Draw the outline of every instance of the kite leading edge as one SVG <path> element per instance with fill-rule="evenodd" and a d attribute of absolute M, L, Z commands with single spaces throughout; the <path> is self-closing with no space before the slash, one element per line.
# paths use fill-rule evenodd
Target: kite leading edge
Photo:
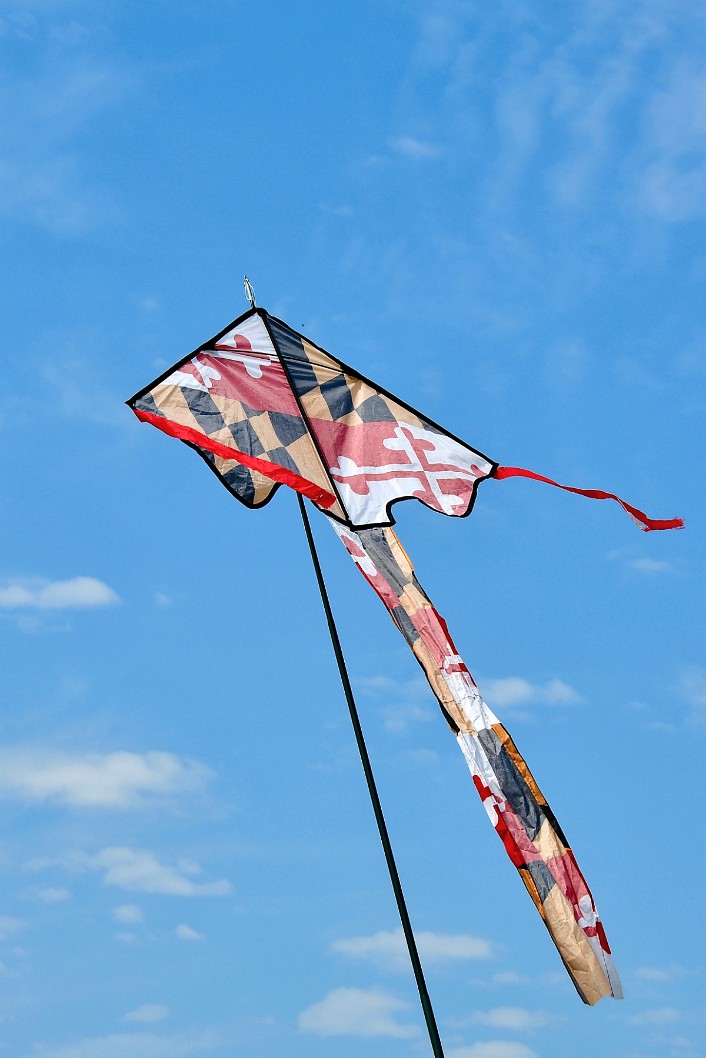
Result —
<path fill-rule="evenodd" d="M 392 505 L 414 497 L 437 512 L 462 517 L 471 512 L 480 481 L 525 476 L 592 498 L 617 500 L 643 531 L 681 528 L 681 519 L 654 520 L 611 493 L 567 487 L 532 471 L 500 466 L 255 305 L 251 287 L 251 309 L 127 401 L 139 419 L 192 446 L 239 501 L 253 509 L 268 503 L 281 483 L 310 499 L 326 515 L 359 568 L 383 602 L 420 663 L 464 755 L 483 805 L 533 900 L 583 1001 L 592 1005 L 604 996 L 622 997 L 620 980 L 590 891 L 556 819 L 508 732 L 485 704 L 470 673 L 457 652 L 445 624 L 416 579 L 413 568 L 393 530 Z"/>

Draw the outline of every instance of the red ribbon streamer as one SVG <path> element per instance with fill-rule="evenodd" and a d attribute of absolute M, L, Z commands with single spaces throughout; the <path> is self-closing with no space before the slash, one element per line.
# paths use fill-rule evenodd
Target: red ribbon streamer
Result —
<path fill-rule="evenodd" d="M 277 482 L 285 484 L 306 496 L 317 504 L 325 508 L 331 507 L 336 501 L 336 497 L 321 487 L 277 464 L 254 457 L 233 449 L 192 428 L 175 423 L 165 418 L 143 410 L 132 408 L 140 421 L 152 424 L 163 432 L 207 450 L 224 459 L 239 463 Z"/>
<path fill-rule="evenodd" d="M 581 489 L 563 485 L 549 478 L 529 470 L 520 468 L 499 466 L 495 471 L 494 476 L 500 480 L 513 477 L 523 477 L 543 482 L 566 491 L 591 498 L 601 500 L 612 499 L 619 503 L 643 531 L 662 530 L 682 528 L 685 523 L 680 518 L 664 520 L 651 519 L 643 512 L 628 504 L 617 495 L 599 490 Z"/>

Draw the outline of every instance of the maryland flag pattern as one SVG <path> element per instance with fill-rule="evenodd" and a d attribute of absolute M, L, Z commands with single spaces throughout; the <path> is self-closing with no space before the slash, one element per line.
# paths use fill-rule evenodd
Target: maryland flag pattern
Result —
<path fill-rule="evenodd" d="M 620 981 L 590 892 L 551 810 L 508 733 L 484 703 L 469 672 L 456 651 L 445 624 L 417 582 L 412 567 L 393 531 L 392 507 L 397 501 L 414 498 L 446 516 L 464 516 L 472 511 L 478 484 L 485 479 L 530 478 L 594 499 L 617 501 L 644 532 L 682 527 L 681 519 L 655 520 L 608 491 L 570 487 L 524 468 L 500 466 L 263 310 L 255 306 L 126 402 L 140 419 L 192 446 L 239 501 L 251 508 L 262 507 L 283 483 L 312 500 L 328 517 L 363 573 L 385 604 L 421 664 L 465 756 L 483 804 L 544 921 L 583 1000 L 592 1004 L 605 995 L 621 996 Z"/>
<path fill-rule="evenodd" d="M 606 995 L 622 999 L 621 984 L 593 898 L 557 820 L 508 732 L 485 704 L 472 677 L 451 640 L 445 621 L 437 612 L 415 576 L 411 563 L 392 528 L 367 529 L 355 533 L 332 521 L 332 525 L 367 581 L 380 597 L 419 662 L 466 759 L 474 783 L 488 815 L 539 912 L 583 1001 L 593 1005 Z"/>
<path fill-rule="evenodd" d="M 473 506 L 477 484 L 492 473 L 497 465 L 357 373 L 260 308 L 246 314 L 127 402 L 139 418 L 190 444 L 205 459 L 236 498 L 250 507 L 261 507 L 270 500 L 279 484 L 286 484 L 310 498 L 321 509 L 351 528 L 393 524 L 392 503 L 412 497 L 447 515 L 467 515 Z"/>

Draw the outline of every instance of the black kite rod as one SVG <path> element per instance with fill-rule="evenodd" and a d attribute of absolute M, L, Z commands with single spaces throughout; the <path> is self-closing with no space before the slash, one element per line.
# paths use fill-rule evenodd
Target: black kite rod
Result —
<path fill-rule="evenodd" d="M 297 493 L 300 510 L 337 663 L 370 796 L 400 918 L 411 961 L 434 1057 L 445 1058 L 434 1014 L 426 984 L 401 885 L 360 722 L 341 646 L 302 494 Z"/>

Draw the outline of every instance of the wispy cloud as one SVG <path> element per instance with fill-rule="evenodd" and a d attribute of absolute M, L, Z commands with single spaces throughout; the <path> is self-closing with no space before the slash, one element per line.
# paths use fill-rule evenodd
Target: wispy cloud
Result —
<path fill-rule="evenodd" d="M 676 63 L 651 99 L 648 114 L 648 148 L 650 160 L 643 176 L 641 202 L 647 210 L 668 221 L 681 221 L 706 214 L 706 79 L 701 62 L 696 58 L 683 57 Z"/>
<path fill-rule="evenodd" d="M 358 677 L 355 682 L 364 694 L 381 702 L 381 710 L 386 730 L 396 733 L 406 732 L 413 724 L 427 722 L 434 717 L 433 701 L 426 680 L 418 678 L 401 682 L 387 676 L 377 675 L 372 677 Z"/>
<path fill-rule="evenodd" d="M 143 1023 L 155 1023 L 166 1019 L 170 1010 L 166 1005 L 146 1003 L 141 1005 L 135 1009 L 125 1014 L 123 1020 L 127 1021 Z"/>
<path fill-rule="evenodd" d="M 406 1039 L 416 1037 L 420 1031 L 417 1025 L 398 1022 L 397 1017 L 410 1009 L 410 1004 L 380 989 L 366 990 L 355 988 L 338 988 L 328 993 L 325 998 L 304 1010 L 297 1018 L 300 1031 L 323 1037 L 346 1036 L 366 1038 L 379 1037 Z"/>
<path fill-rule="evenodd" d="M 0 587 L 0 610 L 67 610 L 93 608 L 114 605 L 120 601 L 118 595 L 103 582 L 92 577 L 78 576 L 70 579 L 51 581 L 38 578 L 16 579 Z"/>
<path fill-rule="evenodd" d="M 72 898 L 72 892 L 64 887 L 45 887 L 32 890 L 32 895 L 37 899 L 46 904 L 53 904 L 62 903 Z"/>
<path fill-rule="evenodd" d="M 432 143 L 409 136 L 403 136 L 392 140 L 390 145 L 395 152 L 415 160 L 432 160 L 438 158 L 441 153 L 440 148 Z"/>
<path fill-rule="evenodd" d="M 106 1036 L 77 1039 L 67 1044 L 38 1044 L 30 1051 L 23 1054 L 20 1058 L 186 1058 L 220 1049 L 227 1043 L 219 1033 L 204 1032 L 199 1034 L 159 1035 L 152 1033 L 123 1033 Z"/>
<path fill-rule="evenodd" d="M 21 919 L 12 916 L 0 915 L 0 941 L 6 941 L 12 938 L 25 927 L 25 922 Z"/>
<path fill-rule="evenodd" d="M 493 1041 L 477 1042 L 468 1046 L 464 1046 L 447 1051 L 448 1058 L 537 1058 L 536 1052 L 525 1044 L 512 1041 L 492 1040 Z"/>
<path fill-rule="evenodd" d="M 532 186 L 560 206 L 583 207 L 602 196 L 620 200 L 626 212 L 643 211 L 670 224 L 706 213 L 706 79 L 702 66 L 703 14 L 697 4 L 622 4 L 584 2 L 574 5 L 571 25 L 555 19 L 538 30 L 531 5 L 503 3 L 487 6 L 439 3 L 423 14 L 409 78 L 409 123 L 432 123 L 439 129 L 437 151 L 453 136 L 454 156 L 464 156 L 485 196 L 478 209 L 511 212 L 519 184 Z M 441 101 L 426 89 L 430 66 L 445 83 Z M 510 26 L 506 46 L 498 46 L 499 31 Z"/>
<path fill-rule="evenodd" d="M 670 965 L 665 967 L 652 967 L 650 966 L 638 967 L 635 972 L 635 976 L 640 980 L 660 984 L 679 977 L 683 972 L 681 967 L 674 965 Z"/>
<path fill-rule="evenodd" d="M 531 1032 L 548 1024 L 550 1019 L 545 1012 L 537 1010 L 530 1010 L 520 1007 L 502 1006 L 483 1012 L 476 1012 L 473 1016 L 473 1020 L 478 1023 L 495 1028 Z"/>
<path fill-rule="evenodd" d="M 212 771 L 201 763 L 165 752 L 153 751 L 141 754 L 121 750 L 107 754 L 85 753 L 66 753 L 43 748 L 19 746 L 0 748 L 0 797 L 11 798 L 37 803 L 51 801 L 75 807 L 130 809 L 148 807 L 179 795 L 201 791 L 213 776 Z"/>
<path fill-rule="evenodd" d="M 700 726 L 706 723 L 706 670 L 698 666 L 688 666 L 681 674 L 679 682 L 679 689 L 682 696 L 690 705 L 690 720 Z"/>
<path fill-rule="evenodd" d="M 666 573 L 674 571 L 671 562 L 644 557 L 632 560 L 629 564 L 631 568 L 645 574 Z"/>
<path fill-rule="evenodd" d="M 181 924 L 176 927 L 175 933 L 178 940 L 194 942 L 202 941 L 204 939 L 203 935 L 196 930 L 186 924 Z"/>
<path fill-rule="evenodd" d="M 393 972 L 406 972 L 409 968 L 409 956 L 402 928 L 392 931 L 380 931 L 372 935 L 337 940 L 332 943 L 333 950 L 348 957 L 366 960 L 385 970 Z M 485 939 L 466 934 L 453 934 L 419 931 L 415 935 L 419 952 L 425 963 L 430 964 L 489 959 L 493 953 L 491 943 Z"/>
<path fill-rule="evenodd" d="M 646 1010 L 641 1013 L 628 1018 L 628 1022 L 633 1025 L 638 1026 L 653 1027 L 673 1023 L 680 1020 L 682 1015 L 676 1008 L 669 1006 L 663 1006 Z"/>
<path fill-rule="evenodd" d="M 19 74 L 12 78 L 8 66 L 0 81 L 0 111 L 4 132 L 0 155 L 0 215 L 19 223 L 35 225 L 59 236 L 79 236 L 115 220 L 119 213 L 112 192 L 94 181 L 84 135 L 98 115 L 108 115 L 111 107 L 127 98 L 136 80 L 128 63 L 102 60 L 97 35 L 81 33 L 73 5 L 58 3 L 8 8 L 4 22 L 8 33 L 21 38 L 28 57 Z"/>
<path fill-rule="evenodd" d="M 144 919 L 144 914 L 141 908 L 134 904 L 118 905 L 113 908 L 111 914 L 116 921 L 125 924 L 134 924 L 141 923 Z"/>
<path fill-rule="evenodd" d="M 108 847 L 93 855 L 81 855 L 78 862 L 91 869 L 102 872 L 104 884 L 130 891 L 189 897 L 202 896 L 225 896 L 232 892 L 231 883 L 224 879 L 212 882 L 203 882 L 195 880 L 201 873 L 201 867 L 194 862 L 181 861 L 175 866 L 164 865 L 153 852 L 123 847 Z"/>
<path fill-rule="evenodd" d="M 501 971 L 494 974 L 492 980 L 499 984 L 525 984 L 530 983 L 531 979 L 518 973 L 517 971 L 511 970 Z"/>
<path fill-rule="evenodd" d="M 582 700 L 578 692 L 568 684 L 558 679 L 553 679 L 544 684 L 533 683 L 520 677 L 506 677 L 494 679 L 485 678 L 480 682 L 483 695 L 491 706 L 510 708 L 532 704 L 567 705 L 576 704 Z"/>

